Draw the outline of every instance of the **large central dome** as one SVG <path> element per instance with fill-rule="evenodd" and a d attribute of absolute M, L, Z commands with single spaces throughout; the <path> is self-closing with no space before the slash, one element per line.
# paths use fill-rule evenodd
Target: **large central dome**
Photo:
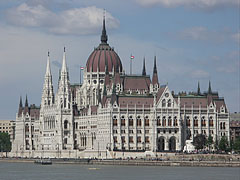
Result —
<path fill-rule="evenodd" d="M 108 67 L 108 71 L 111 72 L 114 70 L 115 72 L 119 67 L 119 71 L 122 72 L 122 64 L 120 59 L 118 55 L 114 50 L 115 49 L 111 48 L 107 42 L 108 38 L 106 33 L 105 22 L 105 17 L 103 20 L 103 26 L 100 45 L 96 48 L 94 50 L 89 57 L 86 64 L 87 70 L 87 72 L 97 72 L 97 71 L 101 72 L 105 72 L 106 68 L 106 66 Z"/>

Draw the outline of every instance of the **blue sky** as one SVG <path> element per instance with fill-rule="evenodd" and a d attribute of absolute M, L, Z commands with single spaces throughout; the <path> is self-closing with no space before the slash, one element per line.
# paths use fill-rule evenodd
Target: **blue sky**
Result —
<path fill-rule="evenodd" d="M 183 91 L 195 91 L 199 80 L 202 92 L 207 90 L 208 81 L 211 80 L 213 90 L 218 91 L 220 96 L 224 97 L 230 112 L 240 111 L 239 98 L 240 100 L 239 45 L 240 36 L 239 29 L 239 0 L 233 0 L 124 0 L 120 1 L 106 0 L 26 0 L 0 0 L 0 7 L 0 115 L 0 119 L 15 119 L 20 95 L 24 97 L 27 93 L 30 104 L 40 105 L 40 102 L 48 50 L 50 50 L 51 65 L 54 83 L 54 90 L 56 91 L 58 72 L 62 60 L 63 46 L 67 47 L 67 63 L 69 68 L 71 83 L 79 83 L 79 67 L 84 66 L 94 47 L 98 46 L 100 39 L 103 9 L 106 9 L 106 20 L 109 43 L 119 55 L 128 74 L 129 70 L 129 57 L 132 53 L 135 57 L 133 63 L 133 72 L 137 74 L 141 72 L 143 56 L 146 58 L 147 73 L 152 75 L 153 63 L 153 58 L 156 54 L 160 84 L 168 84 L 171 90 L 176 92 Z"/>

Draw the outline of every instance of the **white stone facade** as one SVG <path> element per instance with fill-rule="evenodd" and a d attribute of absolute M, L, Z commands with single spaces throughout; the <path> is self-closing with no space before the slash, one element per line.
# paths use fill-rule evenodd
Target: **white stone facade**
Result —
<path fill-rule="evenodd" d="M 198 134 L 202 134 L 213 137 L 214 141 L 218 141 L 223 136 L 229 137 L 229 114 L 223 99 L 218 97 L 217 92 L 212 92 L 210 84 L 208 92 L 204 93 L 200 93 L 200 87 L 197 93 L 184 94 L 184 93 L 175 94 L 170 91 L 167 85 L 161 86 L 159 85 L 155 59 L 153 76 L 152 81 L 145 71 L 145 62 L 142 75 L 126 75 L 120 67 L 112 65 L 111 72 L 109 69 L 109 65 L 105 54 L 105 72 L 101 72 L 101 63 L 94 72 L 94 65 L 89 68 L 89 62 L 84 69 L 83 84 L 71 85 L 66 60 L 66 53 L 64 49 L 63 61 L 59 79 L 57 92 L 55 94 L 53 90 L 49 53 L 48 56 L 47 65 L 40 108 L 34 105 L 28 106 L 27 98 L 24 107 L 20 101 L 19 110 L 16 117 L 15 139 L 13 143 L 12 156 L 51 157 L 74 157 L 72 158 L 81 157 L 113 157 L 121 151 L 129 156 L 135 157 L 137 153 L 143 153 L 147 151 L 157 152 L 182 151 L 187 139 L 191 139 Z M 102 40 L 102 43 L 96 51 L 114 51 L 108 45 L 106 40 Z"/>

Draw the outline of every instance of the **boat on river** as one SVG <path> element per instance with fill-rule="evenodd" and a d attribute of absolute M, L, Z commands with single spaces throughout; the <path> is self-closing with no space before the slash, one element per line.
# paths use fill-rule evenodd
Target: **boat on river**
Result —
<path fill-rule="evenodd" d="M 38 159 L 34 161 L 35 164 L 48 165 L 52 165 L 52 163 L 51 159 Z"/>

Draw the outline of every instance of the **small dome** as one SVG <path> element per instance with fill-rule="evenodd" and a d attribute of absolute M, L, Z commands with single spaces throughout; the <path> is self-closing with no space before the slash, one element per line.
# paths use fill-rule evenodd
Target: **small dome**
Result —
<path fill-rule="evenodd" d="M 105 72 L 106 68 L 106 64 L 109 72 L 112 72 L 114 67 L 114 71 L 119 70 L 119 72 L 122 72 L 122 64 L 120 59 L 118 55 L 114 50 L 115 49 L 111 48 L 107 42 L 108 38 L 106 33 L 105 24 L 105 19 L 103 19 L 103 26 L 101 38 L 101 44 L 96 48 L 94 50 L 89 57 L 86 64 L 87 70 L 87 72 L 97 72 L 97 70 L 100 72 Z"/>

